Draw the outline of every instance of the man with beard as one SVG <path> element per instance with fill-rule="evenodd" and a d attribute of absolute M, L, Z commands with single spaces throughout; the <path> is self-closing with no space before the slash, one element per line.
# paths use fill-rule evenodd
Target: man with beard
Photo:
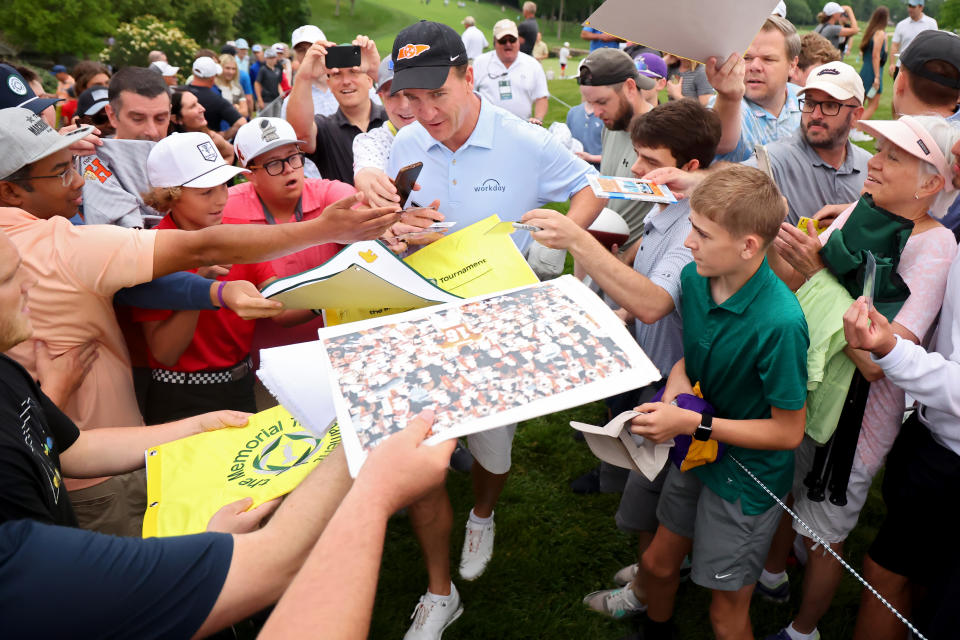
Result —
<path fill-rule="evenodd" d="M 849 65 L 842 62 L 831 62 L 811 70 L 805 87 L 798 92 L 802 112 L 800 128 L 793 136 L 767 144 L 766 149 L 774 179 L 789 204 L 787 222 L 795 225 L 801 217 L 811 217 L 826 204 L 838 202 L 852 202 L 859 196 L 865 177 L 870 153 L 848 141 L 848 133 L 863 114 L 864 87 L 858 73 Z M 745 163 L 757 167 L 755 156 Z"/>
<path fill-rule="evenodd" d="M 641 91 L 653 89 L 656 81 L 648 76 L 640 74 L 635 63 L 629 55 L 618 49 L 602 48 L 591 52 L 581 65 L 578 80 L 584 103 L 591 106 L 596 116 L 602 120 L 605 126 L 602 136 L 600 175 L 632 177 L 631 168 L 637 161 L 637 154 L 628 131 L 629 125 L 635 115 L 644 114 L 653 109 L 653 105 L 643 99 Z M 606 206 L 623 216 L 629 227 L 630 235 L 622 248 L 624 254 L 622 258 L 626 264 L 632 264 L 636 251 L 636 242 L 642 235 L 644 218 L 653 205 L 648 202 L 621 200 L 611 200 Z"/>

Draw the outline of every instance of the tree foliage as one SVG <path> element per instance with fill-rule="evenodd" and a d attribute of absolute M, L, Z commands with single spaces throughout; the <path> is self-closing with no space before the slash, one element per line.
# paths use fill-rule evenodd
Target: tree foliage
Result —
<path fill-rule="evenodd" d="M 148 53 L 155 49 L 160 50 L 167 54 L 169 64 L 188 70 L 192 64 L 195 52 L 200 48 L 197 42 L 188 36 L 175 24 L 161 21 L 150 15 L 137 17 L 132 23 L 123 23 L 116 29 L 114 46 L 105 48 L 100 54 L 101 61 L 110 63 L 115 68 L 126 66 L 146 66 Z"/>
<path fill-rule="evenodd" d="M 0 14 L 0 29 L 12 45 L 22 48 L 26 48 L 47 54 L 54 54 L 70 52 L 87 53 L 100 49 L 115 24 L 113 14 L 103 9 L 103 4 L 97 0 L 72 0 L 68 2 L 53 0 L 4 0 L 4 7 Z"/>
<path fill-rule="evenodd" d="M 291 34 L 293 29 L 310 21 L 310 9 L 307 0 L 287 0 L 281 3 L 274 0 L 242 0 L 242 4 L 233 19 L 233 23 L 237 35 L 246 38 L 250 43 L 257 40 L 272 41 L 280 34 Z"/>

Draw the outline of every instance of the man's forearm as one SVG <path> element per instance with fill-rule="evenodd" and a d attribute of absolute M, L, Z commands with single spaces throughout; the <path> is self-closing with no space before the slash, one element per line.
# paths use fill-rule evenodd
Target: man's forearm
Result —
<path fill-rule="evenodd" d="M 388 515 L 369 508 L 369 502 L 361 495 L 350 493 L 346 497 L 261 632 L 260 638 L 308 637 L 316 632 L 318 620 L 323 622 L 324 637 L 333 640 L 347 640 L 367 637 L 383 549 Z M 303 615 L 300 606 L 305 602 L 313 602 L 307 615 Z M 352 595 L 346 605 L 341 596 L 344 592 Z M 341 552 L 349 545 L 350 553 Z"/>
<path fill-rule="evenodd" d="M 300 146 L 305 153 L 312 153 L 316 147 L 316 125 L 314 119 L 314 113 L 312 97 L 312 80 L 299 74 L 295 80 L 287 104 L 286 119 L 290 123 L 299 139 L 305 142 Z"/>
<path fill-rule="evenodd" d="M 542 122 L 546 116 L 548 109 L 548 97 L 537 98 L 534 103 L 534 107 L 533 111 L 534 117 Z"/>
<path fill-rule="evenodd" d="M 92 478 L 129 472 L 144 467 L 145 461 L 144 452 L 151 447 L 192 435 L 200 432 L 199 424 L 193 417 L 169 423 L 144 427 L 138 426 L 90 429 L 81 432 L 78 438 L 61 456 L 62 469 L 65 476 L 75 478 Z"/>
<path fill-rule="evenodd" d="M 741 134 L 742 121 L 740 112 L 742 99 L 731 99 L 718 94 L 717 99 L 713 108 L 720 119 L 722 128 L 721 139 L 717 147 L 717 155 L 728 153 L 732 151 L 737 147 Z"/>
<path fill-rule="evenodd" d="M 673 310 L 674 304 L 671 295 L 608 251 L 585 230 L 569 248 L 575 260 L 608 295 L 633 316 L 648 324 L 658 321 Z"/>
<path fill-rule="evenodd" d="M 222 137 L 227 141 L 231 140 L 235 137 L 236 133 L 241 126 L 247 123 L 247 118 L 242 117 L 237 120 L 234 123 L 230 128 L 221 133 Z"/>
<path fill-rule="evenodd" d="M 606 200 L 596 198 L 589 184 L 571 197 L 569 210 L 567 216 L 577 224 L 585 229 L 591 225 L 597 217 L 605 205 Z"/>

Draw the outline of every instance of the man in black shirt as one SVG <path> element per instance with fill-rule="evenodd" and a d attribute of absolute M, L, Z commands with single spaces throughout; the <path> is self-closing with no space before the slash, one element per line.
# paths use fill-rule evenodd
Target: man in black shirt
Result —
<path fill-rule="evenodd" d="M 210 57 L 200 57 L 195 60 L 192 70 L 193 74 L 193 81 L 188 87 L 189 91 L 195 95 L 205 110 L 205 116 L 208 128 L 216 132 L 220 132 L 226 140 L 232 140 L 237 130 L 247 121 L 232 104 L 213 89 L 214 80 L 222 71 L 220 65 Z M 227 123 L 227 128 L 221 132 L 221 122 Z"/>
<path fill-rule="evenodd" d="M 277 51 L 271 47 L 264 49 L 264 63 L 259 66 L 254 86 L 257 100 L 257 109 L 260 110 L 280 96 L 280 85 L 282 81 L 283 68 L 278 62 Z"/>
<path fill-rule="evenodd" d="M 370 94 L 379 66 L 379 54 L 373 41 L 365 36 L 358 36 L 354 44 L 361 46 L 361 63 L 360 67 L 327 69 L 325 65 L 326 47 L 334 45 L 329 42 L 317 42 L 307 51 L 299 68 L 287 107 L 287 119 L 293 127 L 299 139 L 305 141 L 302 148 L 317 166 L 323 178 L 353 184 L 353 158 L 352 145 L 354 136 L 383 125 L 389 119 L 383 107 L 372 102 Z M 327 74 L 327 83 L 339 105 L 338 111 L 329 116 L 315 115 L 311 88 L 314 80 L 322 74 Z"/>
<path fill-rule="evenodd" d="M 527 1 L 523 5 L 522 9 L 524 20 L 518 25 L 518 29 L 520 45 L 520 51 L 531 56 L 533 48 L 536 43 L 539 30 L 538 24 L 535 17 L 537 7 L 534 2 Z"/>

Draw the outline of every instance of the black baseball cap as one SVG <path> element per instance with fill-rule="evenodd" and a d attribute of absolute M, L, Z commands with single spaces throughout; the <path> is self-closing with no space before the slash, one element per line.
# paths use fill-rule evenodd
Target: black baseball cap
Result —
<path fill-rule="evenodd" d="M 583 86 L 606 86 L 618 84 L 632 78 L 640 89 L 646 90 L 653 89 L 657 82 L 649 77 L 639 73 L 636 62 L 627 54 L 618 48 L 605 48 L 594 49 L 580 65 L 578 83 Z"/>
<path fill-rule="evenodd" d="M 108 95 L 108 87 L 103 85 L 93 85 L 81 93 L 77 101 L 76 116 L 92 116 L 102 111 L 105 105 L 109 102 Z"/>
<path fill-rule="evenodd" d="M 43 110 L 61 100 L 57 98 L 38 98 L 20 73 L 10 65 L 0 63 L 0 109 L 15 107 L 25 108 L 39 115 Z"/>
<path fill-rule="evenodd" d="M 960 90 L 960 79 L 949 78 L 925 69 L 924 65 L 929 61 L 938 60 L 943 61 L 953 66 L 960 73 L 960 37 L 949 32 L 937 30 L 926 30 L 916 35 L 913 40 L 903 52 L 900 57 L 900 63 L 913 74 L 953 89 Z"/>
<path fill-rule="evenodd" d="M 466 65 L 468 61 L 464 45 L 460 35 L 452 28 L 444 24 L 427 21 L 420 21 L 402 30 L 397 36 L 394 42 L 391 55 L 394 65 L 394 76 L 391 88 L 391 95 L 402 89 L 437 89 L 446 82 L 450 67 Z"/>

